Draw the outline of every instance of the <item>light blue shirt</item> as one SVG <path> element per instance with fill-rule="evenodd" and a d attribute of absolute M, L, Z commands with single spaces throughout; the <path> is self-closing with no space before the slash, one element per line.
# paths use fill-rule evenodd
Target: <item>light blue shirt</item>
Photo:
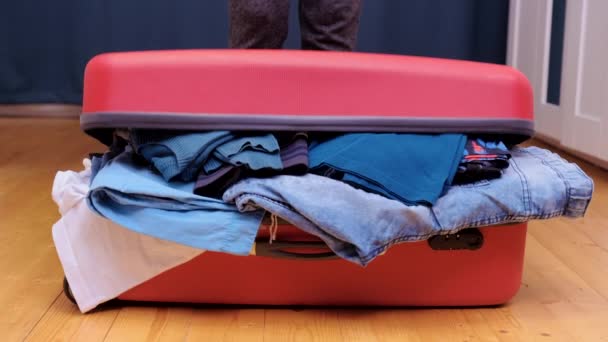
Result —
<path fill-rule="evenodd" d="M 106 163 L 97 173 L 91 184 L 90 191 L 87 197 L 87 202 L 94 211 L 124 227 L 143 234 L 206 250 L 241 255 L 248 255 L 251 249 L 264 213 L 262 210 L 244 213 L 239 212 L 235 206 L 216 199 L 200 196 L 193 193 L 194 182 L 171 181 L 167 182 L 158 174 L 154 172 L 148 167 L 134 164 L 131 151 L 126 151 Z"/>

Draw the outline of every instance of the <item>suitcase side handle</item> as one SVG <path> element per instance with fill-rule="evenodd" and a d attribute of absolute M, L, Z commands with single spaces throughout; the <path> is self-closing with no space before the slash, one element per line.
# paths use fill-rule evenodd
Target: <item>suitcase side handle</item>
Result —
<path fill-rule="evenodd" d="M 276 242 L 270 243 L 266 241 L 258 241 L 256 244 L 256 255 L 282 259 L 303 260 L 332 260 L 340 258 L 334 252 L 330 250 L 324 242 L 306 241 L 308 242 Z M 466 250 L 474 251 L 480 249 L 484 243 L 484 238 L 482 233 L 476 228 L 468 228 L 453 234 L 441 235 L 437 235 L 432 237 L 427 240 L 429 247 L 434 250 L 441 251 Z M 297 252 L 296 249 L 305 250 L 324 250 L 320 252 Z"/>
<path fill-rule="evenodd" d="M 315 261 L 320 260 L 333 260 L 339 258 L 334 252 L 328 249 L 327 245 L 323 242 L 276 242 L 271 243 L 264 241 L 258 241 L 256 244 L 256 255 L 282 259 L 303 260 Z M 324 250 L 319 252 L 297 252 L 296 249 L 305 250 Z"/>
<path fill-rule="evenodd" d="M 483 246 L 484 240 L 483 234 L 476 228 L 467 228 L 456 233 L 443 235 L 437 235 L 432 237 L 427 241 L 432 250 L 471 250 L 471 251 L 479 249 Z"/>

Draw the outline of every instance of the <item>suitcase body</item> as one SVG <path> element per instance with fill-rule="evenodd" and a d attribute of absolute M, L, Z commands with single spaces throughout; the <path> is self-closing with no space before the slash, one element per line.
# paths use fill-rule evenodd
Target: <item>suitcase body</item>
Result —
<path fill-rule="evenodd" d="M 483 241 L 479 249 L 432 249 L 427 241 L 400 244 L 393 247 L 364 268 L 339 259 L 329 259 L 322 252 L 317 260 L 309 254 L 298 259 L 299 249 L 290 250 L 291 257 L 278 256 L 250 256 L 244 257 L 208 252 L 145 283 L 121 295 L 119 299 L 141 301 L 204 303 L 222 304 L 378 306 L 477 306 L 502 304 L 511 299 L 519 289 L 522 273 L 526 232 L 526 224 L 482 228 L 478 231 L 483 235 Z M 303 236 L 293 228 L 291 233 L 280 226 L 279 238 L 301 241 Z M 259 244 L 267 241 L 262 228 Z M 456 234 L 448 238 L 457 239 Z"/>
<path fill-rule="evenodd" d="M 257 130 L 282 131 L 469 133 L 495 136 L 512 143 L 524 141 L 533 134 L 532 94 L 529 83 L 521 73 L 504 66 L 429 58 L 334 52 L 295 51 L 218 50 L 196 51 L 192 50 L 106 54 L 94 58 L 86 68 L 81 128 L 87 133 L 109 145 L 114 128 L 137 128 L 196 130 Z M 526 223 L 467 230 L 460 233 L 396 245 L 364 268 L 336 258 L 319 240 L 290 225 L 279 226 L 277 240 L 268 245 L 267 227 L 262 225 L 256 243 L 256 255 L 245 257 L 209 252 L 162 274 L 119 296 L 125 300 L 232 304 L 289 305 L 473 306 L 502 304 L 512 298 L 519 288 L 522 274 L 526 229 Z"/>

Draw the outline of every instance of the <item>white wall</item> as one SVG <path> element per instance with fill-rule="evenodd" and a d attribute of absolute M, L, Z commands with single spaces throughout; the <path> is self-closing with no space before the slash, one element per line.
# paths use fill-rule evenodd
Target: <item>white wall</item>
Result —
<path fill-rule="evenodd" d="M 556 141 L 570 149 L 587 154 L 604 161 L 608 161 L 608 0 L 567 0 L 562 71 L 561 99 L 559 107 L 546 102 L 553 0 L 511 0 L 507 63 L 522 71 L 529 79 L 535 91 L 535 102 L 536 128 L 539 133 Z"/>

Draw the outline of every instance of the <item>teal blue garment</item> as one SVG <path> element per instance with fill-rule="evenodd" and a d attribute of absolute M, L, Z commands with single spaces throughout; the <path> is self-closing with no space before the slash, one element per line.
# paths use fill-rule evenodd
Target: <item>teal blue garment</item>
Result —
<path fill-rule="evenodd" d="M 205 250 L 241 255 L 248 255 L 251 249 L 264 213 L 263 210 L 245 213 L 240 213 L 235 206 L 217 199 L 200 196 L 193 193 L 194 182 L 184 182 L 177 180 L 168 182 L 148 167 L 134 163 L 132 152 L 126 151 L 111 160 L 105 160 L 92 181 L 87 199 L 87 203 L 92 210 L 121 226 L 139 233 Z M 94 158 L 93 165 L 99 165 L 98 158 Z"/>
<path fill-rule="evenodd" d="M 356 133 L 343 135 L 324 141 L 318 141 L 310 147 L 310 164 L 311 172 L 343 181 L 355 187 L 412 205 L 417 204 L 433 205 L 447 189 L 454 177 L 459 163 L 463 156 L 466 136 L 461 134 L 441 134 L 437 135 L 417 134 L 389 134 Z"/>
<path fill-rule="evenodd" d="M 280 156 L 280 148 L 277 139 L 271 134 L 255 136 L 246 136 L 234 139 L 222 144 L 216 148 L 211 159 L 206 162 L 204 166 L 205 173 L 209 174 L 227 164 L 238 166 L 244 165 L 253 170 L 258 170 L 266 168 L 271 168 L 277 170 L 281 170 L 283 166 Z"/>

